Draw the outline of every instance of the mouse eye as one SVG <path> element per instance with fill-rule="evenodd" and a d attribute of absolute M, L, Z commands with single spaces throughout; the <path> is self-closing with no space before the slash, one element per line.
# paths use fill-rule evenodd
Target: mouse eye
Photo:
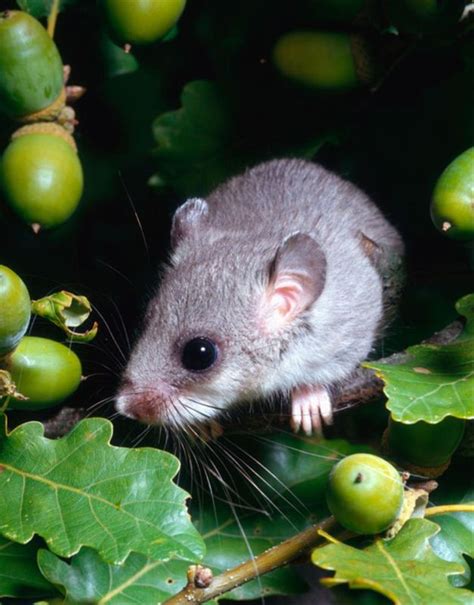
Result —
<path fill-rule="evenodd" d="M 212 367 L 216 361 L 218 356 L 218 349 L 216 344 L 212 341 L 203 337 L 196 337 L 186 343 L 183 348 L 181 359 L 183 366 L 188 370 L 196 372 L 204 371 Z"/>

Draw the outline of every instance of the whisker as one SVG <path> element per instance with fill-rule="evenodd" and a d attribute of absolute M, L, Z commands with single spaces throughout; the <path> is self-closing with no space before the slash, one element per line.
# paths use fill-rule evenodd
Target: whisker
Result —
<path fill-rule="evenodd" d="M 121 171 L 119 169 L 118 174 L 120 180 L 136 220 L 139 227 L 147 257 L 148 263 L 150 263 L 150 256 L 149 249 L 146 238 L 144 230 L 137 211 L 132 199 L 132 198 L 123 178 Z"/>

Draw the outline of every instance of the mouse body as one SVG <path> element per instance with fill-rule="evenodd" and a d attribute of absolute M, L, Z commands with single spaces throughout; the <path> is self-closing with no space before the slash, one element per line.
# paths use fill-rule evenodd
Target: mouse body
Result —
<path fill-rule="evenodd" d="M 358 187 L 316 164 L 301 159 L 267 161 L 222 184 L 205 199 L 192 198 L 178 208 L 173 218 L 170 259 L 156 294 L 149 302 L 144 328 L 132 352 L 116 402 L 118 411 L 141 422 L 183 428 L 216 419 L 236 404 L 282 395 L 291 398 L 293 428 L 308 433 L 321 431 L 322 421 L 331 422 L 330 387 L 347 378 L 369 353 L 384 324 L 384 283 L 374 257 L 403 256 L 403 240 L 377 207 Z"/>

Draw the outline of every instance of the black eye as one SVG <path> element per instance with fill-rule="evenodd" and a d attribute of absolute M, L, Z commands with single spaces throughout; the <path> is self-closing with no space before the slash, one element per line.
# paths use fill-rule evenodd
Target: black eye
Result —
<path fill-rule="evenodd" d="M 187 342 L 183 348 L 181 360 L 184 367 L 188 370 L 197 372 L 206 370 L 213 366 L 218 356 L 218 352 L 217 345 L 209 339 L 202 337 L 197 337 Z"/>

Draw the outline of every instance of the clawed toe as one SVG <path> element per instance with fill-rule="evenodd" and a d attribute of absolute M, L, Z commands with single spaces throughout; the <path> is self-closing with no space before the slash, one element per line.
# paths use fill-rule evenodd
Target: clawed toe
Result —
<path fill-rule="evenodd" d="M 312 387 L 307 386 L 294 389 L 292 396 L 292 404 L 291 425 L 293 432 L 299 432 L 301 428 L 307 436 L 314 434 L 322 436 L 322 430 L 323 424 L 331 424 L 333 421 L 332 407 L 330 397 L 326 389 L 320 386 Z"/>

